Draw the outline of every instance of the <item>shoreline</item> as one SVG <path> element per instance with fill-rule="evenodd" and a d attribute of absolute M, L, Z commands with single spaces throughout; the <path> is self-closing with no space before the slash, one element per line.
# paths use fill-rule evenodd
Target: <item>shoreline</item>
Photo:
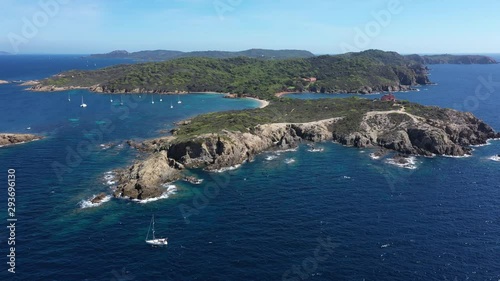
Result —
<path fill-rule="evenodd" d="M 259 108 L 263 108 L 267 107 L 270 103 L 270 102 L 266 100 L 262 100 L 257 98 L 251 97 L 246 97 L 244 98 L 254 100 L 258 102 L 259 102 Z"/>

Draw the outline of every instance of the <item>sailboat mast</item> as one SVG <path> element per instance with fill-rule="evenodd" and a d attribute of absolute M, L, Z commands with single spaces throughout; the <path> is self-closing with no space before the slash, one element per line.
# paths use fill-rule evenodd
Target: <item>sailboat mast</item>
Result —
<path fill-rule="evenodd" d="M 154 214 L 153 217 L 152 226 L 153 240 L 155 239 L 155 231 L 154 227 L 155 223 L 154 218 Z"/>

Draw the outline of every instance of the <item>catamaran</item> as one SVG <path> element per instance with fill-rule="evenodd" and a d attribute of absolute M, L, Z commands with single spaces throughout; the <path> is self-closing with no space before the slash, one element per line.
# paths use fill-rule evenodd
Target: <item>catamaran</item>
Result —
<path fill-rule="evenodd" d="M 87 107 L 87 104 L 84 103 L 83 96 L 82 97 L 82 101 L 80 107 L 85 108 Z"/>
<path fill-rule="evenodd" d="M 145 241 L 148 244 L 155 246 L 166 246 L 168 243 L 167 238 L 156 238 L 155 235 L 155 230 L 154 225 L 155 227 L 154 215 L 153 215 L 150 223 L 150 227 L 147 234 Z M 152 239 L 148 239 L 149 237 L 149 232 L 152 231 Z"/>

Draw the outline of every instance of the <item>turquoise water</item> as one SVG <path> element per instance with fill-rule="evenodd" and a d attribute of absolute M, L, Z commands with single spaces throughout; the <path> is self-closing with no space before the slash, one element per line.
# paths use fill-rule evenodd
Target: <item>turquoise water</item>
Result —
<path fill-rule="evenodd" d="M 371 151 L 343 147 L 332 143 L 319 144 L 325 151 L 312 153 L 304 145 L 294 152 L 266 153 L 236 170 L 223 173 L 193 172 L 205 180 L 200 187 L 176 182 L 176 192 L 165 199 L 145 204 L 115 199 L 93 208 L 82 208 L 82 203 L 94 194 L 110 190 L 104 178 L 107 171 L 130 164 L 139 154 L 122 144 L 124 140 L 154 137 L 174 127 L 173 122 L 205 112 L 256 107 L 255 101 L 223 99 L 218 95 L 197 94 L 181 96 L 182 104 L 176 104 L 177 96 L 154 96 L 155 104 L 151 104 L 151 96 L 123 96 L 125 106 L 110 102 L 110 96 L 93 94 L 83 91 L 70 91 L 72 101 L 68 103 L 68 92 L 50 93 L 34 93 L 23 91 L 18 85 L 0 85 L 0 108 L 4 114 L 0 122 L 0 131 L 40 133 L 48 137 L 41 141 L 0 149 L 0 167 L 6 176 L 8 168 L 16 168 L 17 184 L 16 275 L 7 274 L 5 262 L 0 278 L 6 280 L 498 280 L 500 276 L 500 182 L 499 163 L 488 158 L 500 152 L 500 142 L 494 141 L 488 146 L 475 148 L 474 155 L 468 158 L 416 158 L 416 169 L 405 169 L 368 157 Z M 475 90 L 481 83 L 479 78 L 492 76 L 492 81 L 500 81 L 500 65 L 474 66 L 444 66 L 433 66 L 431 79 L 439 85 L 422 87 L 420 92 L 398 93 L 398 97 L 432 105 L 467 108 L 500 131 L 500 88 L 495 86 L 490 95 L 476 95 Z M 6 69 L 4 59 L 0 57 L 0 79 L 25 80 L 51 75 L 61 70 L 81 67 L 80 57 L 59 57 L 58 63 L 50 63 L 44 55 L 36 60 L 53 68 L 30 71 L 31 59 L 16 57 L 11 65 L 18 70 Z M 152 213 L 156 215 L 157 234 L 169 236 L 168 248 L 150 248 L 144 242 Z M 52 167 L 55 162 L 71 168 L 58 176 Z M 0 250 L 7 255 L 6 238 L 0 241 Z M 85 110 L 79 107 L 81 95 L 89 106 Z M 6 192 L 1 192 L 0 199 L 6 210 Z M 80 159 L 73 156 L 80 149 Z M 1 237 L 8 237 L 5 229 Z"/>

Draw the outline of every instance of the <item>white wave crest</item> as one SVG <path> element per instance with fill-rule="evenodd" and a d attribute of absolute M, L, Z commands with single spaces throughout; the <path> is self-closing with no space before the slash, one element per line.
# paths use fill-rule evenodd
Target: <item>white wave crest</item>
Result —
<path fill-rule="evenodd" d="M 324 150 L 324 148 L 320 147 L 318 148 L 310 148 L 306 151 L 313 152 L 323 152 Z"/>
<path fill-rule="evenodd" d="M 168 198 L 172 195 L 176 193 L 177 189 L 178 188 L 174 185 L 168 184 L 163 186 L 166 187 L 167 190 L 160 196 L 158 197 L 141 200 L 137 199 L 132 199 L 132 201 L 142 204 L 145 204 Z"/>
<path fill-rule="evenodd" d="M 266 161 L 271 161 L 276 159 L 279 157 L 276 155 L 270 155 L 265 158 Z"/>
<path fill-rule="evenodd" d="M 500 162 L 500 155 L 497 155 L 487 158 L 493 161 Z"/>
<path fill-rule="evenodd" d="M 283 161 L 287 164 L 291 164 L 295 162 L 296 160 L 293 158 L 288 158 Z"/>
<path fill-rule="evenodd" d="M 104 174 L 104 181 L 106 185 L 111 186 L 115 185 L 116 183 L 116 173 L 113 171 L 109 171 Z"/>
<path fill-rule="evenodd" d="M 110 195 L 108 195 L 102 199 L 99 203 L 92 203 L 91 200 L 97 195 L 93 195 L 90 199 L 86 200 L 83 200 L 79 202 L 79 205 L 81 209 L 97 207 L 111 200 L 112 196 Z"/>
<path fill-rule="evenodd" d="M 222 168 L 217 170 L 211 170 L 211 172 L 220 173 L 222 173 L 228 171 L 232 171 L 237 169 L 241 167 L 241 164 L 238 164 L 238 165 L 227 167 Z"/>
<path fill-rule="evenodd" d="M 414 170 L 415 169 L 417 169 L 416 160 L 417 159 L 413 156 L 409 157 L 404 159 L 407 160 L 403 163 L 399 162 L 397 159 L 391 158 L 390 158 L 386 160 L 386 163 L 397 166 L 402 168 Z"/>

